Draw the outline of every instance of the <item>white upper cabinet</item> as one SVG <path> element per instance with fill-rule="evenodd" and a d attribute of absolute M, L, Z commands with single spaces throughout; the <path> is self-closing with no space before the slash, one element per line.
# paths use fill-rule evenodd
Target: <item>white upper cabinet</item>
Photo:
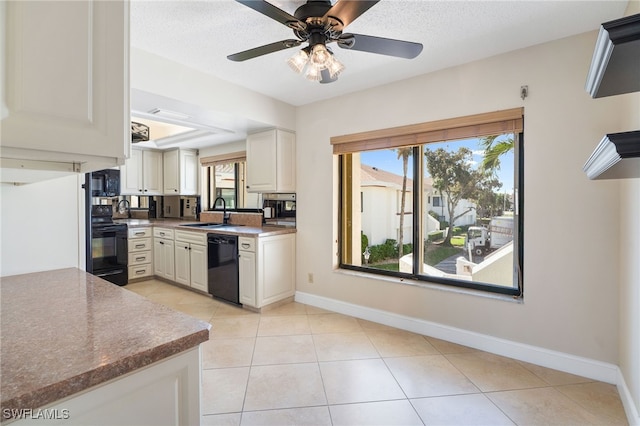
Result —
<path fill-rule="evenodd" d="M 268 131 L 252 134 L 247 137 L 247 145 L 246 149 L 247 159 L 247 192 L 279 192 L 284 193 L 295 192 L 295 154 L 295 135 L 289 132 L 275 129 Z"/>
<path fill-rule="evenodd" d="M 0 2 L 0 46 L 4 47 L 1 68 L 0 96 L 1 100 L 0 121 L 2 180 L 9 181 L 16 176 L 14 182 L 27 182 L 42 179 L 29 177 L 29 169 L 32 175 L 45 176 L 44 170 L 54 174 L 84 172 L 121 165 L 129 155 L 130 147 L 129 61 L 129 1 L 53 1 L 18 1 Z"/>
<path fill-rule="evenodd" d="M 199 168 L 197 152 L 192 150 L 177 149 L 163 152 L 164 176 L 164 195 L 198 195 L 198 172 Z"/>
<path fill-rule="evenodd" d="M 121 195 L 162 195 L 163 171 L 162 151 L 131 149 L 131 156 L 120 169 L 121 173 Z"/>

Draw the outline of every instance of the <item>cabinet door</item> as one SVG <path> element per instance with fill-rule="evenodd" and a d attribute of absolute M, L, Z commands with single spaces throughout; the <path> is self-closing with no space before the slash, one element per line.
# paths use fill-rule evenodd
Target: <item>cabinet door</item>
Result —
<path fill-rule="evenodd" d="M 126 160 L 124 165 L 120 167 L 121 177 L 121 195 L 141 195 L 143 192 L 143 176 L 142 172 L 143 168 L 142 156 L 143 154 L 142 150 L 134 149 L 131 152 L 131 156 Z"/>
<path fill-rule="evenodd" d="M 175 280 L 174 245 L 174 241 L 170 240 L 163 240 L 164 244 L 164 256 L 163 256 L 165 264 L 164 278 L 174 281 Z"/>
<path fill-rule="evenodd" d="M 153 252 L 154 266 L 154 275 L 161 277 L 163 277 L 166 275 L 165 270 L 166 270 L 165 263 L 165 243 L 163 239 L 158 238 L 154 238 L 154 248 Z"/>
<path fill-rule="evenodd" d="M 276 191 L 279 192 L 295 192 L 296 188 L 296 153 L 295 136 L 293 133 L 277 130 L 277 148 Z"/>
<path fill-rule="evenodd" d="M 268 131 L 250 135 L 247 138 L 246 152 L 247 156 L 247 192 L 272 192 L 276 190 L 276 182 L 277 178 L 276 169 L 277 158 L 276 141 L 276 130 Z"/>
<path fill-rule="evenodd" d="M 176 242 L 175 251 L 175 281 L 181 284 L 186 285 L 190 285 L 190 250 L 189 243 L 180 242 Z"/>
<path fill-rule="evenodd" d="M 158 151 L 143 151 L 143 171 L 144 195 L 163 195 L 163 175 L 162 152 Z"/>
<path fill-rule="evenodd" d="M 163 154 L 163 183 L 164 181 L 163 190 L 165 195 L 178 195 L 180 187 L 179 176 L 179 151 L 177 150 L 165 151 Z"/>
<path fill-rule="evenodd" d="M 3 152 L 13 150 L 11 158 L 36 160 L 43 164 L 41 170 L 47 170 L 46 163 L 67 162 L 79 163 L 82 172 L 120 165 L 130 153 L 129 63 L 129 4 L 123 1 L 73 1 L 61 2 L 5 1 L 0 8 L 0 44 L 4 56 L 0 62 L 0 73 L 4 90 L 0 90 L 2 111 L 0 128 Z"/>
<path fill-rule="evenodd" d="M 256 302 L 256 260 L 255 253 L 246 251 L 239 251 L 239 298 L 241 304 L 255 307 L 259 307 Z"/>
<path fill-rule="evenodd" d="M 295 293 L 295 234 L 289 234 L 287 235 L 259 238 L 259 263 L 257 275 L 260 288 L 258 302 L 262 306 L 275 302 L 294 295 Z"/>
<path fill-rule="evenodd" d="M 208 280 L 207 247 L 203 245 L 193 244 L 191 246 L 190 254 L 191 270 L 190 268 L 191 287 L 204 292 L 208 292 Z"/>
<path fill-rule="evenodd" d="M 175 279 L 174 258 L 174 242 L 170 240 L 158 238 L 154 238 L 154 250 L 153 254 L 154 262 L 154 275 L 173 281 Z"/>
<path fill-rule="evenodd" d="M 179 155 L 180 167 L 179 165 L 180 181 L 180 195 L 198 195 L 198 176 L 199 166 L 197 154 L 192 151 L 188 151 L 180 150 Z"/>

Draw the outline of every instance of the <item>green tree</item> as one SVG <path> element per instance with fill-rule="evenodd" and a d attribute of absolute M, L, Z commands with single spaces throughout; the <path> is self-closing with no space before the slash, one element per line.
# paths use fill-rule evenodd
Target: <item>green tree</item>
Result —
<path fill-rule="evenodd" d="M 399 260 L 403 255 L 403 234 L 404 220 L 406 204 L 406 188 L 407 184 L 408 164 L 408 158 L 412 155 L 413 151 L 413 147 L 403 147 L 395 150 L 397 154 L 397 159 L 402 159 L 403 165 L 403 176 L 401 198 L 400 214 L 399 227 L 399 233 L 398 256 Z"/>
<path fill-rule="evenodd" d="M 425 150 L 426 166 L 428 171 L 433 180 L 433 187 L 440 192 L 444 199 L 450 220 L 448 231 L 443 244 L 450 245 L 454 226 L 457 219 L 471 211 L 471 208 L 454 217 L 455 208 L 462 199 L 477 199 L 478 183 L 482 180 L 483 172 L 471 169 L 472 157 L 472 151 L 463 147 L 456 152 L 449 152 L 442 148 L 434 150 Z"/>
<path fill-rule="evenodd" d="M 477 212 L 479 217 L 493 217 L 495 213 L 503 208 L 504 199 L 504 195 L 496 192 L 502 187 L 502 184 L 494 173 L 490 172 L 486 172 L 482 175 L 482 179 L 478 183 L 478 190 L 474 200 L 477 206 Z"/>
<path fill-rule="evenodd" d="M 482 164 L 482 168 L 485 170 L 495 170 L 500 168 L 500 161 L 499 157 L 509 152 L 513 151 L 515 144 L 514 139 L 512 136 L 506 139 L 498 140 L 501 135 L 493 135 L 491 136 L 487 136 L 480 139 L 480 143 L 484 149 L 484 158 Z"/>

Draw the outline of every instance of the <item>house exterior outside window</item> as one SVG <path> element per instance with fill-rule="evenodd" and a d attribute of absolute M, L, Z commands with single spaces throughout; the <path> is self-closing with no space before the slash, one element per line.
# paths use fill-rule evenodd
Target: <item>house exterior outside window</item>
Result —
<path fill-rule="evenodd" d="M 522 174 L 523 109 L 508 111 L 451 120 L 453 127 L 436 134 L 462 135 L 454 139 L 438 140 L 432 129 L 409 137 L 398 137 L 398 145 L 369 148 L 374 144 L 334 142 L 334 151 L 340 158 L 340 241 L 339 263 L 341 268 L 355 269 L 382 275 L 392 275 L 424 281 L 522 296 L 522 218 L 518 215 L 522 205 Z M 494 143 L 512 147 L 501 155 L 501 168 L 481 164 Z M 463 125 L 458 129 L 455 124 L 486 119 L 487 123 L 473 127 Z M 513 132 L 492 133 L 495 128 L 513 128 Z M 404 145 L 407 140 L 419 141 L 424 138 L 424 144 Z M 423 123 L 426 129 L 432 128 L 433 123 Z M 480 133 L 465 134 L 470 128 Z M 366 263 L 363 256 L 364 251 L 368 253 Z"/>

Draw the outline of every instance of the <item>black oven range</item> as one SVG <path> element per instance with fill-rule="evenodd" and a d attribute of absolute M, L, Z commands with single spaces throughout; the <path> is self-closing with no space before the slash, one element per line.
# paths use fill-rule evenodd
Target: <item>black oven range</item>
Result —
<path fill-rule="evenodd" d="M 128 269 L 127 224 L 122 224 L 114 223 L 112 219 L 113 209 L 112 205 L 91 205 L 91 233 L 90 256 L 87 256 L 87 272 L 102 278 L 115 284 L 122 286 L 127 284 L 128 280 Z"/>

